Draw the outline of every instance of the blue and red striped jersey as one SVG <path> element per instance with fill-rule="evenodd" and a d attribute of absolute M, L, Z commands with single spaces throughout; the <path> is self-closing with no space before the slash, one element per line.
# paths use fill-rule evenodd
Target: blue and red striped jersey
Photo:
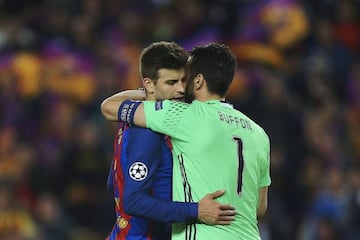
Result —
<path fill-rule="evenodd" d="M 197 203 L 187 203 L 171 202 L 172 176 L 172 165 L 171 142 L 168 136 L 154 132 L 148 129 L 120 124 L 117 135 L 114 142 L 114 155 L 107 184 L 113 191 L 115 202 L 116 222 L 107 240 L 125 240 L 129 239 L 150 240 L 163 240 L 170 239 L 171 228 L 169 223 L 176 222 L 180 222 L 191 221 L 197 218 Z"/>

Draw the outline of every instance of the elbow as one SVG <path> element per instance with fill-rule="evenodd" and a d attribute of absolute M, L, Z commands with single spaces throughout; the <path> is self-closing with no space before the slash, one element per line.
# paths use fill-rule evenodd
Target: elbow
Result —
<path fill-rule="evenodd" d="M 267 202 L 266 204 L 262 204 L 262 205 L 258 207 L 257 212 L 257 217 L 260 218 L 265 216 L 267 209 Z"/>
<path fill-rule="evenodd" d="M 264 216 L 267 210 L 268 204 L 268 199 L 267 201 L 268 195 L 268 187 L 263 187 L 259 189 L 259 204 L 257 208 L 257 214 L 258 218 Z"/>
<path fill-rule="evenodd" d="M 105 99 L 101 104 L 100 108 L 101 110 L 101 112 L 105 119 L 112 121 L 117 121 L 117 109 L 114 108 L 109 99 Z M 116 110 L 116 114 L 115 112 Z"/>
<path fill-rule="evenodd" d="M 128 201 L 124 201 L 123 205 L 124 209 L 124 211 L 126 214 L 135 216 L 136 214 L 135 210 L 134 212 L 135 207 L 134 209 L 134 204 L 132 202 Z"/>
<path fill-rule="evenodd" d="M 257 213 L 257 217 L 260 218 L 264 217 L 266 212 L 266 210 L 261 210 L 263 211 L 258 211 Z"/>
<path fill-rule="evenodd" d="M 129 215 L 136 216 L 140 215 L 138 214 L 140 213 L 136 211 L 137 208 L 135 207 L 139 204 L 137 204 L 137 200 L 129 196 L 124 195 L 123 200 L 123 204 L 124 212 Z"/>
<path fill-rule="evenodd" d="M 123 206 L 124 208 L 124 212 L 129 215 L 135 216 L 136 214 L 135 210 L 134 212 L 134 208 L 133 204 L 132 204 L 129 202 L 124 202 Z"/>

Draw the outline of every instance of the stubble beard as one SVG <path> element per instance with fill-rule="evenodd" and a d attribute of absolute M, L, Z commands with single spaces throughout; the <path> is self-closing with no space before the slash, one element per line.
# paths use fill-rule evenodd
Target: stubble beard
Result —
<path fill-rule="evenodd" d="M 184 96 L 184 99 L 186 103 L 192 103 L 192 102 L 194 99 L 195 98 L 193 88 L 193 82 L 187 84 Z"/>

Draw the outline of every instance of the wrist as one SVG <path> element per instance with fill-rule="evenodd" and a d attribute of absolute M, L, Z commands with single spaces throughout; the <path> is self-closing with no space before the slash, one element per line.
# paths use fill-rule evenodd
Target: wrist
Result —
<path fill-rule="evenodd" d="M 145 100 L 146 96 L 146 93 L 145 88 L 138 88 L 140 89 L 136 90 L 138 95 L 138 99 L 134 99 L 137 100 Z"/>

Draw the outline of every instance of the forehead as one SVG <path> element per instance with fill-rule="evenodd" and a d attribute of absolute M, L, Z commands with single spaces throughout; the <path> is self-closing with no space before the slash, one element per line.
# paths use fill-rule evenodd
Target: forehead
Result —
<path fill-rule="evenodd" d="M 181 79 L 184 75 L 184 69 L 182 68 L 178 70 L 170 69 L 165 69 L 163 68 L 158 70 L 158 80 L 172 80 Z"/>

